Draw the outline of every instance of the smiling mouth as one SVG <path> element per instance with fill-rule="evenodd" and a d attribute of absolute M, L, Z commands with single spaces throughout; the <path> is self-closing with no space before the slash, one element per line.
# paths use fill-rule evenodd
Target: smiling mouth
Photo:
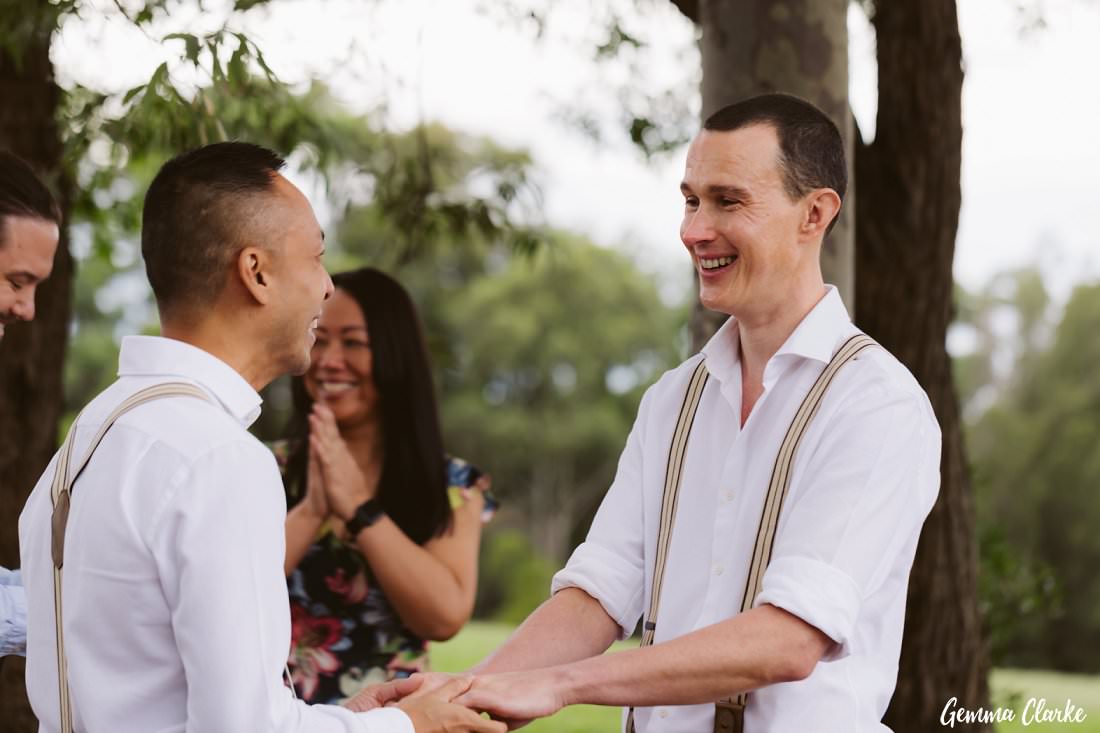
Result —
<path fill-rule="evenodd" d="M 713 258 L 706 258 L 700 257 L 698 261 L 702 270 L 707 271 L 714 271 L 730 265 L 738 259 L 736 255 Z"/>
<path fill-rule="evenodd" d="M 317 385 L 319 390 L 323 395 L 330 396 L 341 394 L 350 391 L 356 386 L 354 383 L 342 382 L 317 381 Z"/>

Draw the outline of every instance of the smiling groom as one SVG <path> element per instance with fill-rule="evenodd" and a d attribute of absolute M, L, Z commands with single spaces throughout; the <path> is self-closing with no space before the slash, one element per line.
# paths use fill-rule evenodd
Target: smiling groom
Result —
<path fill-rule="evenodd" d="M 689 148 L 681 189 L 684 205 L 681 239 L 697 271 L 702 305 L 731 316 L 700 352 L 666 374 L 646 392 L 613 481 L 586 538 L 552 582 L 553 595 L 484 663 L 463 702 L 514 722 L 542 716 L 574 703 L 623 706 L 626 731 L 679 733 L 688 731 L 858 733 L 886 730 L 881 721 L 895 687 L 908 579 L 920 530 L 939 490 L 940 433 L 928 399 L 909 371 L 854 326 L 835 288 L 824 284 L 820 266 L 821 243 L 839 213 L 848 178 L 839 130 L 820 110 L 795 97 L 771 94 L 736 103 L 711 115 Z M 644 648 L 603 655 L 613 640 L 629 635 L 642 619 Z"/>
<path fill-rule="evenodd" d="M 151 731 L 387 733 L 497 732 L 503 727 L 449 701 L 470 685 L 461 679 L 432 692 L 418 690 L 418 679 L 366 689 L 356 701 L 366 712 L 296 701 L 282 679 L 291 638 L 289 603 L 283 570 L 285 502 L 280 475 L 271 452 L 246 430 L 261 412 L 259 390 L 283 373 L 301 374 L 308 368 L 318 317 L 334 286 L 322 263 L 324 236 L 307 198 L 280 173 L 285 161 L 269 150 L 242 142 L 225 142 L 182 153 L 160 168 L 144 200 L 141 250 L 160 316 L 162 336 L 127 336 L 121 346 L 118 380 L 85 407 L 30 497 L 20 519 L 20 546 L 28 607 L 27 690 L 42 731 L 136 733 Z"/>

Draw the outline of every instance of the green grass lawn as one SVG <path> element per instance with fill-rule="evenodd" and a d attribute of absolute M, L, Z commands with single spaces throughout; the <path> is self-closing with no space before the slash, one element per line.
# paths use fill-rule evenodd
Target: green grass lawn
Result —
<path fill-rule="evenodd" d="M 1044 733 L 1100 733 L 1100 676 L 1073 675 L 1053 672 L 1003 669 L 994 671 L 991 682 L 994 696 L 994 704 L 1010 708 L 1016 712 L 1016 721 L 999 724 L 998 733 L 1022 733 L 1026 731 Z M 1034 723 L 1024 727 L 1022 719 L 1024 708 L 1030 698 L 1046 698 L 1048 708 L 1062 709 L 1068 700 L 1085 711 L 1087 717 L 1083 723 Z"/>
<path fill-rule="evenodd" d="M 1016 712 L 1016 721 L 999 725 L 997 733 L 1100 733 L 1100 677 L 1036 671 L 996 670 L 992 678 L 994 704 L 1011 708 Z M 473 621 L 452 641 L 432 645 L 432 666 L 437 671 L 456 672 L 465 670 L 483 658 L 505 640 L 513 629 L 508 625 Z M 620 710 L 590 706 L 573 706 L 550 718 L 535 722 L 523 730 L 533 733 L 612 733 L 618 730 Z M 1021 719 L 1025 704 L 1030 697 L 1046 698 L 1049 708 L 1062 708 L 1067 698 L 1085 710 L 1088 718 L 1081 724 L 1034 724 L 1024 727 Z M 633 644 L 627 642 L 615 645 L 614 649 L 628 648 Z"/>

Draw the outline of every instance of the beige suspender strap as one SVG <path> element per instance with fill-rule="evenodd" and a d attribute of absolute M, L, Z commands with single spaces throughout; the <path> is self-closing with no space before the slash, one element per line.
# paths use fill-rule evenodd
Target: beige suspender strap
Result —
<path fill-rule="evenodd" d="M 671 442 L 666 468 L 666 476 L 662 499 L 659 530 L 656 548 L 656 560 L 649 606 L 643 621 L 643 630 L 641 646 L 649 646 L 653 643 L 664 573 L 678 501 L 678 497 L 689 435 L 709 374 L 705 365 L 705 361 L 701 360 L 690 378 Z M 634 708 L 628 714 L 626 731 L 634 733 Z"/>
<path fill-rule="evenodd" d="M 141 404 L 157 399 L 175 396 L 190 396 L 209 401 L 210 397 L 203 390 L 192 384 L 184 382 L 174 382 L 156 385 L 139 391 L 121 403 L 107 418 L 94 436 L 87 450 L 74 471 L 70 471 L 76 429 L 80 415 L 73 423 L 59 452 L 51 489 L 51 497 L 53 506 L 51 548 L 53 564 L 56 643 L 60 713 L 60 733 L 72 733 L 74 725 L 63 639 L 61 590 L 65 532 L 67 527 L 73 485 L 86 466 L 107 432 L 122 415 Z"/>
<path fill-rule="evenodd" d="M 811 388 L 799 408 L 782 442 L 776 458 L 761 517 L 741 608 L 742 612 L 749 610 L 761 590 L 762 580 L 773 549 L 780 511 L 790 485 L 793 462 L 797 449 L 806 430 L 818 410 L 827 389 L 840 369 L 864 350 L 877 344 L 865 334 L 857 334 L 844 343 Z M 652 645 L 656 624 L 656 614 L 678 496 L 680 478 L 686 453 L 686 444 L 692 421 L 687 421 L 687 430 L 680 434 L 689 403 L 694 399 L 690 412 L 693 419 L 703 385 L 698 385 L 698 393 L 692 396 L 696 375 L 706 370 L 701 362 L 689 385 L 670 451 L 662 507 L 662 520 L 658 540 L 658 548 L 651 599 L 642 638 L 642 646 Z M 716 702 L 714 733 L 744 733 L 744 712 L 748 697 L 745 692 L 736 697 Z M 635 733 L 634 712 L 632 707 L 628 713 L 626 733 Z"/>

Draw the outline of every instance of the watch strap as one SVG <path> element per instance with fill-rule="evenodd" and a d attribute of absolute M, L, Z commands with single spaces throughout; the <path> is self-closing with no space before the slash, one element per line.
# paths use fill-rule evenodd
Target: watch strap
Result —
<path fill-rule="evenodd" d="M 384 516 L 385 512 L 380 501 L 376 498 L 371 498 L 361 504 L 355 511 L 353 515 L 346 524 L 346 529 L 350 537 L 355 538 L 363 530 L 371 526 Z"/>

